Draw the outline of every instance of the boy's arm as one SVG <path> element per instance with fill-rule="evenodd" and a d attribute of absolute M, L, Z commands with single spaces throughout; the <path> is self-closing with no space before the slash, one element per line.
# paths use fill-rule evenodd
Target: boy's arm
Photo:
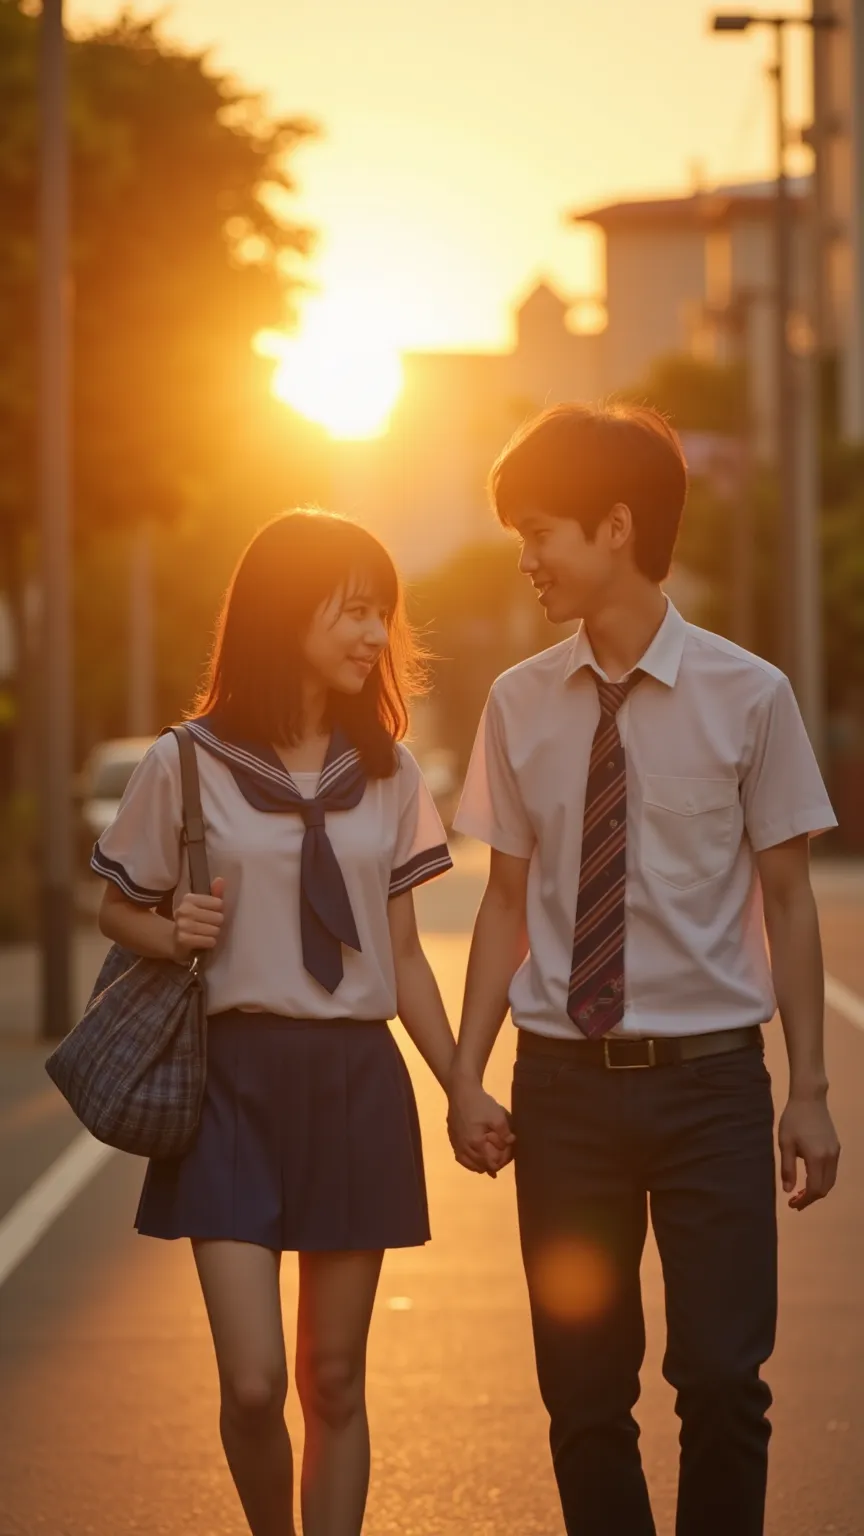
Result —
<path fill-rule="evenodd" d="M 475 924 L 467 971 L 464 1004 L 456 1054 L 450 1082 L 448 1128 L 457 1161 L 476 1172 L 488 1171 L 492 1160 L 497 1168 L 510 1159 L 513 1138 L 505 1110 L 483 1089 L 483 1075 L 495 1041 L 507 1012 L 510 981 L 527 953 L 526 895 L 529 860 L 491 849 L 488 881 Z M 490 1135 L 501 1148 L 496 1159 L 487 1139 Z"/>
<path fill-rule="evenodd" d="M 789 1060 L 789 1101 L 778 1126 L 782 1183 L 792 1209 L 802 1210 L 828 1193 L 836 1180 L 840 1146 L 827 1105 L 828 1084 L 824 1058 L 824 975 L 818 915 L 809 875 L 809 839 L 802 835 L 757 853 L 774 984 Z M 795 1193 L 798 1157 L 803 1160 L 806 1172 L 805 1188 Z"/>

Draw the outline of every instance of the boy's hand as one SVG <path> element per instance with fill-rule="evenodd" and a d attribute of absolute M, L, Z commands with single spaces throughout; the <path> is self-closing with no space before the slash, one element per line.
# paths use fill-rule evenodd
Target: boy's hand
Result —
<path fill-rule="evenodd" d="M 495 1175 L 505 1150 L 511 1147 L 515 1139 L 511 1130 L 507 1111 L 484 1090 L 480 1081 L 472 1077 L 455 1077 L 451 1084 L 449 1096 L 448 1130 L 457 1162 L 474 1172 Z"/>
<path fill-rule="evenodd" d="M 790 1098 L 779 1124 L 778 1139 L 781 1156 L 781 1178 L 784 1191 L 792 1196 L 788 1203 L 791 1209 L 800 1211 L 828 1195 L 836 1180 L 840 1149 L 839 1141 L 824 1097 L 809 1099 Z M 798 1157 L 804 1162 L 806 1174 L 805 1186 L 795 1193 Z"/>

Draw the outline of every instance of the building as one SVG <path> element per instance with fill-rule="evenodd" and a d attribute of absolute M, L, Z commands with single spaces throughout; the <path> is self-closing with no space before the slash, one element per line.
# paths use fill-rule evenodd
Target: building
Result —
<path fill-rule="evenodd" d="M 332 452 L 332 503 L 362 520 L 383 537 L 408 575 L 431 569 L 463 545 L 495 537 L 484 486 L 493 460 L 521 421 L 550 404 L 573 398 L 594 398 L 598 389 L 598 337 L 576 333 L 569 327 L 569 304 L 546 283 L 537 285 L 518 308 L 515 318 L 515 346 L 508 352 L 410 353 L 403 356 L 404 387 L 384 435 L 370 440 L 334 444 Z"/>
<path fill-rule="evenodd" d="M 605 244 L 607 326 L 598 351 L 599 387 L 603 393 L 637 384 L 655 358 L 665 353 L 689 351 L 721 360 L 746 355 L 750 370 L 751 410 L 757 454 L 771 458 L 776 440 L 772 318 L 774 191 L 772 182 L 694 192 L 691 196 L 617 203 L 572 213 L 571 221 L 600 228 Z M 790 344 L 802 352 L 814 345 L 828 364 L 825 378 L 839 435 L 849 442 L 864 443 L 864 0 L 814 0 L 814 12 L 835 18 L 835 26 L 814 28 L 814 122 L 804 135 L 815 151 L 816 176 L 789 183 L 793 202 L 792 304 L 795 311 Z"/>
<path fill-rule="evenodd" d="M 601 394 L 639 385 L 658 356 L 687 352 L 721 362 L 746 357 L 751 391 L 750 413 L 757 454 L 772 457 L 776 431 L 773 337 L 774 196 L 770 184 L 757 183 L 695 192 L 688 196 L 618 203 L 572 213 L 572 223 L 596 225 L 604 234 L 606 328 L 598 338 L 598 376 Z M 810 201 L 808 184 L 799 181 L 789 184 L 793 217 L 792 300 L 798 311 L 797 333 L 806 340 L 805 320 L 810 283 L 808 232 Z"/>

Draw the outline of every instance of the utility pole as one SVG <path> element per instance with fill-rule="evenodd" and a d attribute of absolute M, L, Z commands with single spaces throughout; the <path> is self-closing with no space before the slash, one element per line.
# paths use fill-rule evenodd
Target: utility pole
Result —
<path fill-rule="evenodd" d="M 821 503 L 821 415 L 819 379 L 819 354 L 811 343 L 804 355 L 796 359 L 797 414 L 799 425 L 794 464 L 798 510 L 794 527 L 797 607 L 793 634 L 794 678 L 797 699 L 815 754 L 822 764 L 825 752 L 823 617 L 822 612 Z"/>
<path fill-rule="evenodd" d="M 801 711 L 817 752 L 822 750 L 824 681 L 822 673 L 822 627 L 819 555 L 819 404 L 815 362 L 810 354 L 800 360 L 791 352 L 789 335 L 792 312 L 792 218 L 786 167 L 787 129 L 784 36 L 787 25 L 807 25 L 812 31 L 837 26 L 837 19 L 817 2 L 812 14 L 742 13 L 714 15 L 711 26 L 715 32 L 745 32 L 756 26 L 771 27 L 774 35 L 774 59 L 769 73 L 774 83 L 776 172 L 774 281 L 776 436 L 779 497 L 777 614 L 778 658 L 793 683 Z M 814 305 L 812 293 L 809 306 L 812 321 Z"/>
<path fill-rule="evenodd" d="M 140 522 L 131 531 L 129 549 L 129 676 L 128 731 L 131 736 L 148 736 L 154 734 L 155 713 L 152 542 L 150 528 Z"/>
<path fill-rule="evenodd" d="M 43 0 L 40 43 L 41 151 L 39 245 L 40 338 L 39 467 L 41 546 L 42 797 L 41 814 L 42 881 L 42 1034 L 48 1038 L 60 1038 L 71 1026 L 72 842 L 72 699 L 70 565 L 70 290 L 68 260 L 68 163 L 65 42 L 62 0 Z"/>
<path fill-rule="evenodd" d="M 774 82 L 776 167 L 775 171 L 774 338 L 775 349 L 776 445 L 779 490 L 778 523 L 780 538 L 778 568 L 780 576 L 776 591 L 776 629 L 780 664 L 798 689 L 800 679 L 796 677 L 795 631 L 800 609 L 801 584 L 797 562 L 796 515 L 796 389 L 789 335 L 792 306 L 792 220 L 786 166 L 786 89 L 784 60 L 785 18 L 774 17 L 771 23 L 774 34 L 774 60 L 769 72 Z"/>
<path fill-rule="evenodd" d="M 724 287 L 723 293 L 715 293 L 715 302 L 707 305 L 703 313 L 706 321 L 725 334 L 728 359 L 739 369 L 744 393 L 740 422 L 735 437 L 737 448 L 734 471 L 729 477 L 729 491 L 724 493 L 730 505 L 731 594 L 730 609 L 730 638 L 744 649 L 753 651 L 756 643 L 756 540 L 754 494 L 754 414 L 750 360 L 750 338 L 753 306 L 763 296 L 761 290 L 740 288 L 731 297 Z"/>
<path fill-rule="evenodd" d="M 752 390 L 749 364 L 749 338 L 752 327 L 752 313 L 753 295 L 743 290 L 736 296 L 728 320 L 734 338 L 735 356 L 747 392 L 740 425 L 736 508 L 732 531 L 734 580 L 732 614 L 735 641 L 745 649 L 752 651 L 755 645 L 756 613 L 756 555 L 754 473 L 754 436 Z"/>

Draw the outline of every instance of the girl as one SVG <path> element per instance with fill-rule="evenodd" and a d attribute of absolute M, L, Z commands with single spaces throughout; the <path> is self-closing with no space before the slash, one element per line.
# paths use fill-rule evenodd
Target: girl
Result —
<path fill-rule="evenodd" d="M 412 888 L 451 867 L 443 827 L 413 757 L 399 742 L 407 725 L 404 699 L 417 667 L 394 568 L 384 548 L 365 530 L 330 513 L 296 510 L 261 530 L 240 560 L 222 612 L 206 685 L 188 725 L 196 744 L 212 884 L 210 897 L 189 894 L 182 853 L 179 754 L 171 734 L 159 738 L 134 774 L 114 823 L 95 847 L 92 867 L 108 881 L 99 917 L 103 934 L 140 954 L 183 961 L 206 950 L 209 1024 L 207 1087 L 197 1140 L 184 1157 L 150 1163 L 136 1220 L 139 1232 L 161 1238 L 190 1237 L 215 1345 L 221 1391 L 221 1436 L 227 1459 L 253 1536 L 293 1536 L 292 1455 L 283 1413 L 287 1381 L 279 1286 L 281 1252 L 298 1251 L 300 1276 L 296 1376 L 306 1429 L 301 1496 L 304 1536 L 356 1536 L 361 1528 L 370 1471 L 365 1385 L 366 1342 L 384 1248 L 424 1244 L 429 1230 L 417 1111 L 408 1074 L 386 1022 L 397 1013 L 437 1079 L 445 1086 L 454 1049 L 452 1034 L 415 925 Z M 173 891 L 173 921 L 154 910 Z"/>

